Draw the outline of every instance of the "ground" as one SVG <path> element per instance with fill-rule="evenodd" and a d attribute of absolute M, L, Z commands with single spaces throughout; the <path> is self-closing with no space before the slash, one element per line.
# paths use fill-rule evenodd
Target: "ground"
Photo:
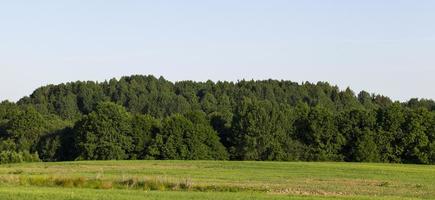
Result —
<path fill-rule="evenodd" d="M 242 162 L 220 161 L 83 161 L 78 162 L 40 163 L 31 163 L 4 165 L 0 165 L 0 199 L 13 200 L 66 199 L 70 200 L 99 199 L 112 200 L 149 199 L 175 199 L 179 200 L 192 199 L 324 199 L 435 199 L 435 166 L 424 165 L 379 164 L 357 163 L 293 162 Z"/>

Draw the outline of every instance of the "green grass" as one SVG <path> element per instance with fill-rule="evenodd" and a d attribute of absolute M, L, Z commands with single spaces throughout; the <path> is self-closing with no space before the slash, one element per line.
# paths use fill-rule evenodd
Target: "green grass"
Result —
<path fill-rule="evenodd" d="M 87 161 L 85 162 L 39 163 L 32 163 L 5 165 L 0 165 L 0 199 L 139 199 L 277 199 L 414 199 L 435 199 L 435 166 L 423 165 L 378 164 L 356 163 L 278 162 L 235 162 L 213 161 Z"/>

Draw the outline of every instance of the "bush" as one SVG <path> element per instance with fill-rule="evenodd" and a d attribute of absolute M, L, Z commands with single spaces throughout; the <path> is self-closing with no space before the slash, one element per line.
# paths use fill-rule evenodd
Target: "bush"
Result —
<path fill-rule="evenodd" d="M 39 162 L 41 161 L 37 152 L 36 152 L 32 154 L 28 152 L 22 152 L 21 155 L 22 153 L 23 161 L 26 162 Z"/>
<path fill-rule="evenodd" d="M 37 153 L 32 154 L 28 152 L 24 152 L 6 151 L 1 151 L 0 154 L 0 164 L 18 163 L 27 162 L 38 162 L 40 161 L 39 157 Z"/>

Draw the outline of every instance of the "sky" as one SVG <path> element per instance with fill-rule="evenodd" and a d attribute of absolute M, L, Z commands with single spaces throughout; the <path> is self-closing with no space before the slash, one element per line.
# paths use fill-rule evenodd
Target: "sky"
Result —
<path fill-rule="evenodd" d="M 41 86 L 79 80 L 103 81 L 107 79 L 135 74 L 162 76 L 171 81 L 188 80 L 204 81 L 209 80 L 273 79 L 311 82 L 326 81 L 343 89 L 350 87 L 357 93 L 362 90 L 388 96 L 395 100 L 404 101 L 414 97 L 435 99 L 435 0 L 363 0 L 359 1 L 339 0 L 196 0 L 171 1 L 165 0 L 154 1 L 140 0 L 77 0 L 73 1 L 23 0 L 6 1 L 0 0 L 0 100 L 16 101 Z"/>

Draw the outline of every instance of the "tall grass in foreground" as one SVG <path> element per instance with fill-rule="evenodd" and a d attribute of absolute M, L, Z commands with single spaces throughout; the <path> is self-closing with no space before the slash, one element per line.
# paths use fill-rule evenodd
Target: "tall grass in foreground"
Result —
<path fill-rule="evenodd" d="M 176 180 L 164 177 L 149 177 L 151 178 L 143 177 L 141 178 L 137 177 L 127 177 L 115 180 L 98 178 L 98 174 L 96 178 L 76 177 L 37 176 L 21 176 L 12 174 L 7 176 L 0 176 L 0 185 L 9 186 L 26 186 L 49 187 L 78 188 L 107 189 L 131 189 L 151 191 L 205 191 L 209 192 L 213 191 L 218 192 L 228 192 L 251 191 L 265 192 L 269 190 L 265 188 L 257 187 L 246 187 L 218 185 L 194 185 L 190 179 Z"/>

